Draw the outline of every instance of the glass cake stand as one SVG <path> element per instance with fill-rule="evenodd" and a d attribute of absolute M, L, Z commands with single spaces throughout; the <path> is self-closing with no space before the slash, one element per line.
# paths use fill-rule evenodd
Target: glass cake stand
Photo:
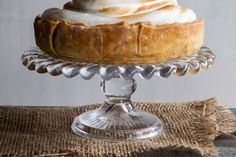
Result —
<path fill-rule="evenodd" d="M 127 65 L 118 65 L 98 64 L 75 62 L 67 61 L 54 58 L 44 53 L 39 48 L 31 48 L 22 55 L 22 63 L 30 70 L 34 70 L 40 73 L 48 73 L 54 76 L 60 75 L 62 74 L 67 77 L 70 78 L 80 75 L 84 79 L 88 80 L 97 74 L 103 79 L 101 84 L 102 90 L 106 96 L 104 104 L 100 107 L 98 109 L 86 112 L 76 117 L 71 127 L 74 132 L 79 135 L 86 138 L 90 138 L 111 141 L 122 141 L 148 139 L 160 135 L 164 129 L 164 125 L 159 118 L 149 113 L 140 111 L 134 107 L 130 99 L 135 90 L 137 85 L 134 79 L 134 75 L 138 75 L 144 79 L 150 79 L 155 76 L 166 78 L 172 75 L 182 76 L 189 72 L 194 74 L 202 70 L 208 69 L 214 63 L 215 56 L 208 48 L 202 47 L 199 51 L 192 55 L 174 60 L 153 64 Z"/>

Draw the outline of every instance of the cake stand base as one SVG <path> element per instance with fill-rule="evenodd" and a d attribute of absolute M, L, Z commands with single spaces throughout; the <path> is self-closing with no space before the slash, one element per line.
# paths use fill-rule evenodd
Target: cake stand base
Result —
<path fill-rule="evenodd" d="M 101 84 L 104 93 L 106 97 L 105 102 L 101 107 L 96 110 L 84 113 L 76 117 L 72 125 L 72 128 L 75 133 L 83 137 L 110 141 L 114 142 L 119 141 L 135 140 L 146 139 L 161 135 L 164 127 L 160 119 L 149 113 L 143 112 L 135 109 L 131 102 L 130 98 L 136 88 L 136 84 L 134 78 L 135 75 L 139 75 L 142 79 L 150 79 L 154 76 L 165 78 L 172 76 L 170 75 L 183 76 L 188 73 L 195 74 L 210 67 L 214 63 L 215 55 L 206 47 L 202 47 L 199 51 L 191 55 L 164 62 L 152 64 L 122 65 L 96 64 L 92 63 L 76 62 L 68 61 L 52 57 L 37 48 L 32 48 L 26 51 L 22 56 L 22 63 L 30 70 L 34 70 L 40 73 L 48 73 L 53 76 L 57 76 L 62 74 L 68 78 L 72 78 L 79 75 L 87 81 L 97 74 L 104 80 Z"/>
<path fill-rule="evenodd" d="M 86 112 L 75 118 L 75 119 L 72 125 L 72 128 L 75 133 L 83 137 L 104 140 L 111 141 L 138 140 L 151 138 L 160 135 L 163 131 L 163 125 L 160 119 L 153 115 L 152 114 L 140 111 L 138 109 L 134 108 L 130 100 L 130 97 L 135 90 L 136 86 L 135 80 L 123 80 L 119 78 L 115 78 L 101 83 L 104 92 L 106 96 L 105 103 L 101 107 L 96 110 Z"/>

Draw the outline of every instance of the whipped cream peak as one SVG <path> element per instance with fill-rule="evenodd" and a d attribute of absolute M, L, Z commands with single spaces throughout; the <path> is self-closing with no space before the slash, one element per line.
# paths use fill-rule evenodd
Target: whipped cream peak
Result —
<path fill-rule="evenodd" d="M 84 24 L 94 26 L 94 25 L 111 24 L 122 22 L 125 22 L 130 24 L 142 22 L 149 23 L 153 25 L 157 25 L 179 23 L 183 23 L 192 22 L 197 19 L 196 14 L 190 9 L 185 9 L 178 5 L 177 0 L 74 0 L 66 4 L 63 9 L 50 9 L 45 11 L 42 16 L 43 19 L 53 18 L 57 18 L 65 20 L 69 22 L 83 23 Z"/>

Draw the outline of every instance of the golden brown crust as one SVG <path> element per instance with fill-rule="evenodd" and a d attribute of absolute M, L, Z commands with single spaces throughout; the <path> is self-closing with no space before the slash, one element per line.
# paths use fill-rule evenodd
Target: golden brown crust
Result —
<path fill-rule="evenodd" d="M 44 51 L 55 57 L 58 56 L 55 50 L 54 51 L 53 37 L 53 33 L 54 33 L 56 28 L 60 21 L 54 20 L 47 21 L 41 20 L 40 16 L 37 16 L 35 20 L 34 25 L 35 34 L 36 44 Z"/>
<path fill-rule="evenodd" d="M 53 56 L 64 59 L 76 61 L 82 61 L 96 63 L 119 64 L 138 64 L 155 63 L 188 55 L 198 51 L 203 44 L 204 38 L 204 22 L 200 20 L 191 23 L 154 26 L 142 23 L 131 24 L 123 23 L 93 26 L 88 26 L 81 24 L 69 23 L 64 21 L 52 19 L 48 20 L 43 20 L 39 17 L 37 17 L 34 24 L 35 26 L 35 36 L 37 45 L 45 52 Z"/>

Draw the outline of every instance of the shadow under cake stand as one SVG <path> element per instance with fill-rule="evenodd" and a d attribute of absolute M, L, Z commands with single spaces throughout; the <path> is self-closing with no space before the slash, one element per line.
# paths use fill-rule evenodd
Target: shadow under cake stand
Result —
<path fill-rule="evenodd" d="M 99 64 L 75 62 L 67 61 L 51 57 L 37 48 L 31 48 L 22 55 L 22 63 L 30 70 L 34 70 L 40 73 L 48 73 L 54 76 L 60 75 L 62 74 L 67 77 L 70 78 L 74 77 L 78 75 L 87 80 L 91 79 L 96 74 L 100 76 L 103 80 L 101 84 L 102 89 L 106 97 L 104 104 L 100 107 L 98 109 L 86 112 L 76 117 L 71 127 L 74 132 L 82 137 L 89 138 L 112 141 L 122 141 L 148 139 L 160 135 L 164 129 L 164 125 L 159 118 L 149 113 L 140 111 L 133 106 L 130 98 L 136 88 L 136 83 L 134 79 L 134 75 L 138 75 L 144 79 L 150 79 L 154 76 L 157 76 L 167 78 L 173 74 L 179 76 L 183 76 L 188 72 L 194 74 L 202 70 L 208 69 L 214 63 L 215 56 L 208 48 L 202 47 L 199 51 L 189 56 L 169 61 L 153 64 L 127 65 L 121 65 Z"/>

